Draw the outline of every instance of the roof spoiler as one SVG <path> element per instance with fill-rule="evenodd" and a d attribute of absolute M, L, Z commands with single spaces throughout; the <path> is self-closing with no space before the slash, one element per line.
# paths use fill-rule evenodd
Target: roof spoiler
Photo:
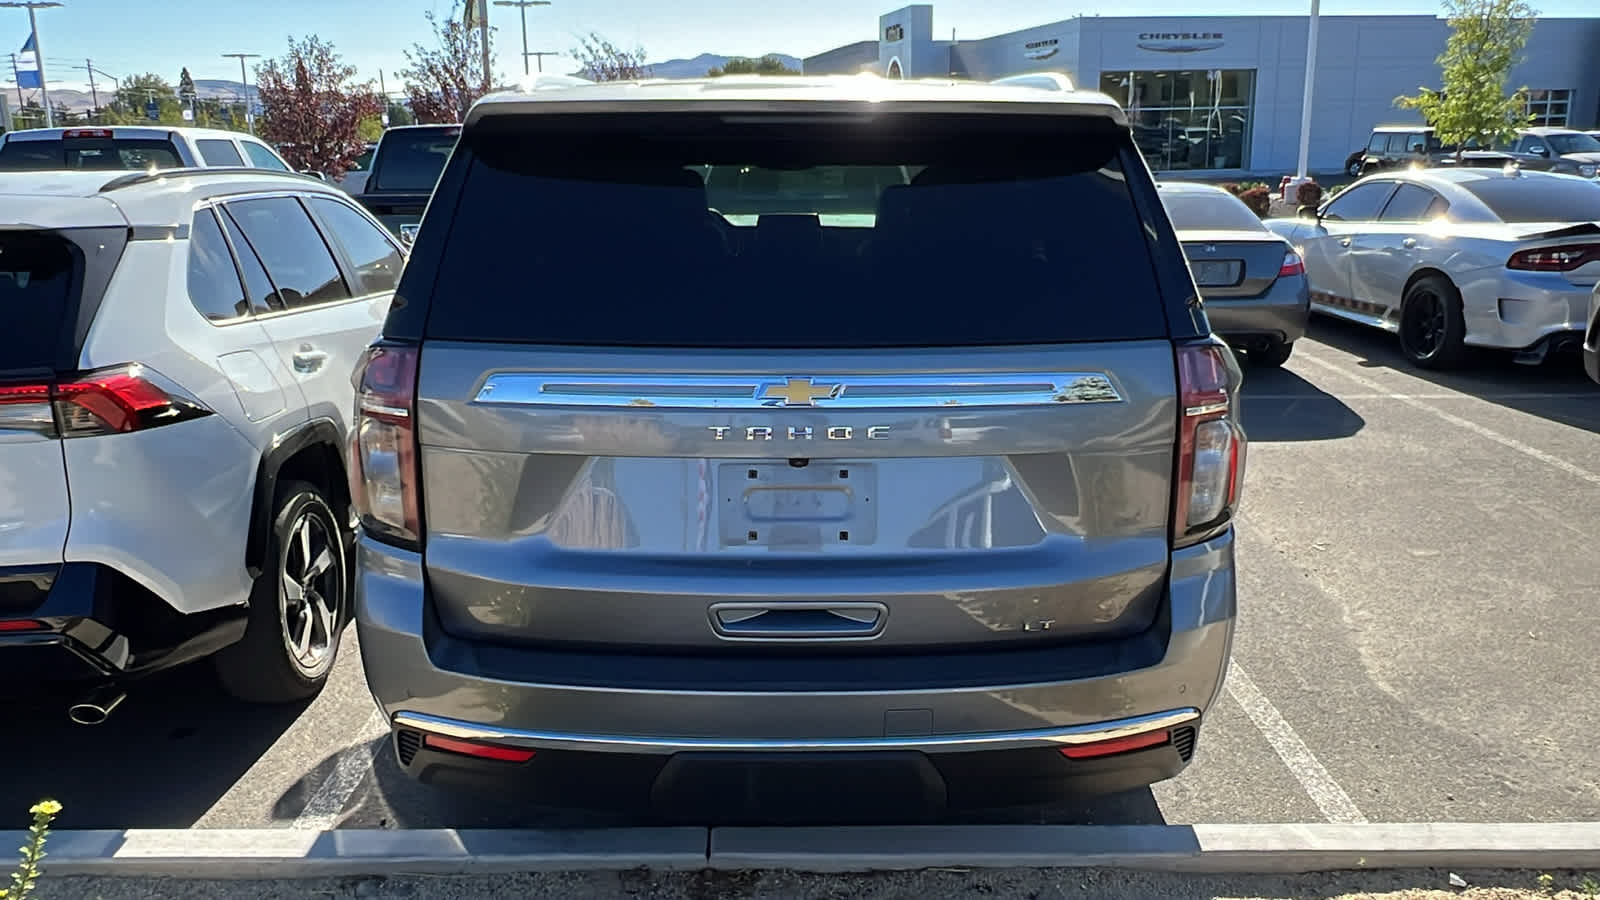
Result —
<path fill-rule="evenodd" d="M 1548 240 L 1595 235 L 1600 235 L 1600 223 L 1589 222 L 1587 223 L 1577 223 L 1563 228 L 1540 232 L 1525 233 L 1517 235 L 1519 240 Z"/>
<path fill-rule="evenodd" d="M 1054 72 L 1037 72 L 1010 76 L 992 80 L 992 84 L 1021 86 L 1060 91 L 1069 92 L 1075 89 L 1070 79 L 1065 74 Z"/>

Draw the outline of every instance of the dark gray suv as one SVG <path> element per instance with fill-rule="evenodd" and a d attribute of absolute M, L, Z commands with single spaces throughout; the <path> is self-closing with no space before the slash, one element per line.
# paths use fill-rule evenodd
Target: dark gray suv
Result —
<path fill-rule="evenodd" d="M 1225 675 L 1235 613 L 1233 520 L 1245 466 L 1236 362 L 1210 331 L 1182 250 L 1120 108 L 1103 95 L 1012 86 L 887 81 L 860 77 L 593 85 L 484 99 L 473 109 L 426 213 L 389 319 L 361 369 L 352 481 L 361 515 L 357 615 L 367 680 L 392 725 L 399 766 L 425 782 L 483 785 L 548 805 L 645 809 L 695 821 L 914 819 L 951 809 L 1046 804 L 1070 794 L 1138 788 L 1181 771 Z"/>

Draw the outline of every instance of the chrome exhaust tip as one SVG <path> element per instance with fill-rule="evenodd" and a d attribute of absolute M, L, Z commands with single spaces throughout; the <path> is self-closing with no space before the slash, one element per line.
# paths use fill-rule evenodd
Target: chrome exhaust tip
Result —
<path fill-rule="evenodd" d="M 71 705 L 68 710 L 69 719 L 76 724 L 88 726 L 101 724 L 107 720 L 126 698 L 126 693 L 117 685 L 103 685 L 92 690 L 79 701 Z"/>

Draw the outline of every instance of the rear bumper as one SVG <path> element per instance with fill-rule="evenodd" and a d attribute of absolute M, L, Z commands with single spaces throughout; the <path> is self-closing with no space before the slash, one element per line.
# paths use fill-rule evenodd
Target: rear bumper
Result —
<path fill-rule="evenodd" d="M 1253 298 L 1208 298 L 1204 300 L 1204 307 L 1213 332 L 1231 343 L 1243 343 L 1263 339 L 1287 342 L 1299 340 L 1305 334 L 1310 312 L 1310 294 L 1307 280 L 1302 276 L 1279 278 L 1264 296 Z"/>
<path fill-rule="evenodd" d="M 959 656 L 883 656 L 803 660 L 562 653 L 514 650 L 459 641 L 441 632 L 428 610 L 420 557 L 362 538 L 355 614 L 368 683 L 379 705 L 400 730 L 450 735 L 538 749 L 535 766 L 551 752 L 650 757 L 659 765 L 686 754 L 903 753 L 943 760 L 988 753 L 1041 753 L 1062 770 L 1061 745 L 1123 730 L 1152 716 L 1177 717 L 1175 727 L 1194 727 L 1215 698 L 1226 668 L 1236 612 L 1232 533 L 1173 554 L 1165 614 L 1147 634 L 1108 645 L 1077 645 Z M 1104 791 L 1139 786 L 1105 774 L 1126 769 L 1140 785 L 1171 776 L 1188 760 L 1176 751 L 1160 766 L 1139 762 L 1161 748 L 1094 761 L 1098 779 L 1077 780 L 1079 789 L 1098 783 Z M 499 772 L 506 781 L 519 781 L 518 767 L 421 750 L 406 771 L 431 780 L 455 766 Z"/>
<path fill-rule="evenodd" d="M 1532 351 L 1549 342 L 1574 345 L 1570 349 L 1575 349 L 1589 323 L 1590 288 L 1573 284 L 1559 273 L 1498 271 L 1495 277 L 1481 280 L 1463 279 L 1463 310 L 1466 327 L 1465 344 L 1494 349 Z M 1549 347 L 1553 350 L 1569 349 L 1563 347 Z"/>
<path fill-rule="evenodd" d="M 0 568 L 0 623 L 9 623 L 0 633 L 0 674 L 22 677 L 32 684 L 125 680 L 197 660 L 241 639 L 246 625 L 245 608 L 241 606 L 183 616 L 130 579 L 103 565 L 69 562 L 63 565 Z"/>

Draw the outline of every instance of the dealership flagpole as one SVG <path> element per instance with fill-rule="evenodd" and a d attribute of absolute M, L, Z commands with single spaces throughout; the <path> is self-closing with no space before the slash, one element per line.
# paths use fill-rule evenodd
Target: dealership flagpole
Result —
<path fill-rule="evenodd" d="M 1296 184 L 1304 182 L 1308 176 L 1308 164 L 1314 83 L 1318 37 L 1320 0 L 1311 0 L 1305 69 L 1301 126 Z"/>

